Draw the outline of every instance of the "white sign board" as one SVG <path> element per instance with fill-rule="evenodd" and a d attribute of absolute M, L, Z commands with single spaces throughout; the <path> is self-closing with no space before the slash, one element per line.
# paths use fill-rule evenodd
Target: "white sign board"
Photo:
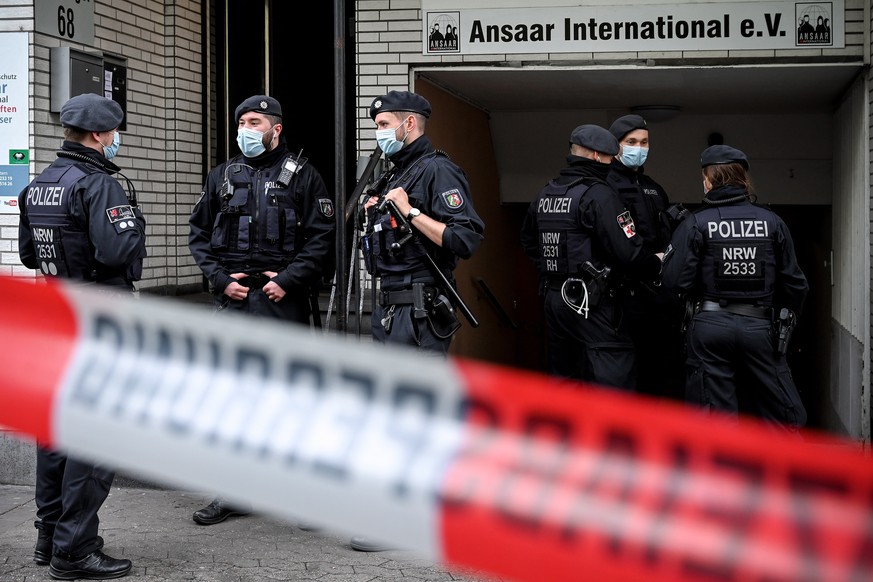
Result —
<path fill-rule="evenodd" d="M 492 54 L 600 52 L 696 51 L 763 49 L 843 48 L 845 44 L 844 0 L 828 2 L 693 2 L 670 4 L 477 9 L 439 9 L 440 0 L 422 0 L 423 55 L 459 54 Z"/>
<path fill-rule="evenodd" d="M 94 45 L 94 17 L 95 9 L 93 0 L 34 0 L 35 31 L 88 45 Z"/>
<path fill-rule="evenodd" d="M 18 194 L 29 184 L 29 131 L 28 32 L 8 32 L 0 34 L 0 53 L 3 57 L 0 61 L 0 213 L 18 213 L 17 202 Z"/>

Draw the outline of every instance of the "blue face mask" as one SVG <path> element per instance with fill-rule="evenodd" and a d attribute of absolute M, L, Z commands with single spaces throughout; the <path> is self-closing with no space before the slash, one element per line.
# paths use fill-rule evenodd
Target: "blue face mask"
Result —
<path fill-rule="evenodd" d="M 116 156 L 118 152 L 120 145 L 120 133 L 115 130 L 112 144 L 108 146 L 103 146 L 103 151 L 104 157 L 108 160 L 110 160 Z"/>
<path fill-rule="evenodd" d="M 266 148 L 264 144 L 264 140 L 265 132 L 261 132 L 247 128 L 238 128 L 237 143 L 241 151 L 245 157 L 252 158 L 256 157 L 265 152 Z"/>
<path fill-rule="evenodd" d="M 643 166 L 647 158 L 649 148 L 646 148 L 638 146 L 622 145 L 622 152 L 619 158 L 623 165 L 629 168 L 635 169 Z"/>
<path fill-rule="evenodd" d="M 392 129 L 376 130 L 375 135 L 378 144 L 387 157 L 396 153 L 402 149 L 405 140 L 408 133 L 404 136 L 403 140 L 396 140 L 396 132 L 400 126 Z"/>

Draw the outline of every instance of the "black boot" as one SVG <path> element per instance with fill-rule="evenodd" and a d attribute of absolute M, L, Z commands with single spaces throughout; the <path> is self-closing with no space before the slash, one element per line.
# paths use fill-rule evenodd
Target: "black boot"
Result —
<path fill-rule="evenodd" d="M 106 555 L 100 550 L 95 551 L 81 558 L 75 559 L 67 559 L 57 555 L 52 558 L 49 573 L 52 578 L 63 580 L 87 579 L 96 580 L 101 580 L 118 578 L 127 575 L 132 567 L 131 561 L 126 559 L 116 559 Z"/>
<path fill-rule="evenodd" d="M 209 505 L 195 512 L 192 517 L 195 522 L 202 525 L 211 525 L 219 523 L 232 516 L 244 516 L 249 514 L 250 510 L 236 507 L 229 505 L 220 498 L 215 498 Z"/>
<path fill-rule="evenodd" d="M 38 530 L 38 536 L 34 550 L 33 559 L 36 564 L 42 566 L 48 565 L 51 560 L 53 552 L 53 536 L 54 530 L 39 523 L 35 523 L 35 526 Z"/>
<path fill-rule="evenodd" d="M 391 550 L 396 548 L 367 537 L 359 536 L 351 537 L 350 545 L 355 550 L 363 552 L 378 552 Z"/>

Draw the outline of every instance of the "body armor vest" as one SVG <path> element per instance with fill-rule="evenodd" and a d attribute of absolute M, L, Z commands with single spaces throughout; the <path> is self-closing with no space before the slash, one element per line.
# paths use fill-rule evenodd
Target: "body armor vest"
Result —
<path fill-rule="evenodd" d="M 540 258 L 539 267 L 541 275 L 565 278 L 582 273 L 582 264 L 586 261 L 592 261 L 592 247 L 590 237 L 580 229 L 577 216 L 580 204 L 591 183 L 580 179 L 566 185 L 559 185 L 553 180 L 542 190 L 537 200 L 536 215 L 538 229 Z"/>
<path fill-rule="evenodd" d="M 46 275 L 93 282 L 95 276 L 87 225 L 75 224 L 72 218 L 72 201 L 78 181 L 95 171 L 86 166 L 72 164 L 60 166 L 50 166 L 28 186 L 25 201 L 26 210 L 30 223 L 34 249 L 41 272 Z"/>
<path fill-rule="evenodd" d="M 694 215 L 697 225 L 705 240 L 701 266 L 701 276 L 703 288 L 703 299 L 734 301 L 772 306 L 776 273 L 776 265 L 774 245 L 777 224 L 771 212 L 756 206 L 746 204 L 721 206 L 703 210 Z"/>
<path fill-rule="evenodd" d="M 276 173 L 265 182 L 255 181 L 253 174 L 257 171 L 241 163 L 230 163 L 226 169 L 227 179 L 222 189 L 222 202 L 216 218 L 211 240 L 212 248 L 228 260 L 236 259 L 252 263 L 252 268 L 278 268 L 291 262 L 300 248 L 297 233 L 301 219 L 301 195 L 298 191 L 298 171 L 294 173 L 287 186 L 280 181 L 278 168 L 259 171 Z M 263 192 L 255 190 L 261 183 L 265 186 Z M 280 167 L 284 166 L 290 161 L 290 156 L 285 159 Z"/>

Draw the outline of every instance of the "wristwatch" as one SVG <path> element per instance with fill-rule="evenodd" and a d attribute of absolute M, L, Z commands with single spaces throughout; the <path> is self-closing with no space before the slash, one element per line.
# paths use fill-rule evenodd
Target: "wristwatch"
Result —
<path fill-rule="evenodd" d="M 421 215 L 421 211 L 418 208 L 412 207 L 408 214 L 407 215 L 407 221 L 412 222 L 413 218 L 418 216 Z"/>

